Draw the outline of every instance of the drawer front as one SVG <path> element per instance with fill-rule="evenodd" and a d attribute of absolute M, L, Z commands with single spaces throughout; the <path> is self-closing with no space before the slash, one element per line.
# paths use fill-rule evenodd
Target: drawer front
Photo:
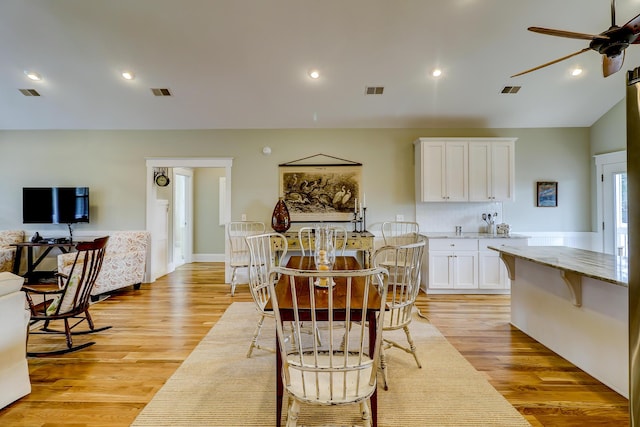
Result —
<path fill-rule="evenodd" d="M 434 250 L 451 251 L 478 251 L 478 239 L 445 239 L 429 239 L 428 242 L 430 251 Z"/>
<path fill-rule="evenodd" d="M 528 246 L 528 239 L 514 239 L 501 238 L 497 239 L 479 239 L 479 251 L 489 251 L 496 252 L 488 248 L 488 246 L 498 247 L 503 246 L 513 246 L 515 247 Z"/>

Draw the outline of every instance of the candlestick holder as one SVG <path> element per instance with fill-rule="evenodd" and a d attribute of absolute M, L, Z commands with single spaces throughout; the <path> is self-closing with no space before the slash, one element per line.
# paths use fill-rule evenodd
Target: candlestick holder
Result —
<path fill-rule="evenodd" d="M 361 211 L 357 212 L 354 212 L 354 218 L 352 221 L 354 224 L 354 229 L 353 231 L 357 233 L 366 232 L 366 208 L 361 208 Z"/>

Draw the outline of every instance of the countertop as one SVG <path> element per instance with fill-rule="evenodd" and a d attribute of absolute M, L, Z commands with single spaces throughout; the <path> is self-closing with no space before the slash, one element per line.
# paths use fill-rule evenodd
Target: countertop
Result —
<path fill-rule="evenodd" d="M 489 248 L 505 254 L 543 265 L 575 273 L 621 286 L 628 287 L 628 270 L 627 257 L 623 257 L 597 252 L 561 246 L 535 246 L 517 247 L 505 246 L 495 247 L 489 246 Z"/>
<path fill-rule="evenodd" d="M 464 232 L 460 234 L 456 234 L 455 232 L 424 232 L 419 233 L 429 239 L 498 239 L 526 239 L 530 236 L 515 234 L 496 234 L 473 232 Z"/>

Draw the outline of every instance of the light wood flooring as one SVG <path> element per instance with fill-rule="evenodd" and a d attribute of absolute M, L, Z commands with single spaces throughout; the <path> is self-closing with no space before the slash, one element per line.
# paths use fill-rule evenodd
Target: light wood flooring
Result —
<path fill-rule="evenodd" d="M 186 265 L 151 284 L 143 284 L 140 290 L 126 289 L 93 306 L 91 312 L 97 326 L 112 325 L 112 329 L 96 334 L 77 337 L 77 341 L 94 340 L 95 346 L 59 357 L 28 359 L 33 392 L 0 411 L 0 426 L 110 426 L 128 426 L 221 316 L 229 304 L 235 301 L 251 301 L 246 284 L 239 286 L 234 297 L 230 296 L 228 285 L 224 285 L 223 263 L 195 263 Z M 627 400 L 509 325 L 509 296 L 428 296 L 421 294 L 417 306 L 476 369 L 485 374 L 489 382 L 534 426 L 625 426 L 629 424 Z M 47 337 L 31 336 L 30 348 L 50 343 Z"/>

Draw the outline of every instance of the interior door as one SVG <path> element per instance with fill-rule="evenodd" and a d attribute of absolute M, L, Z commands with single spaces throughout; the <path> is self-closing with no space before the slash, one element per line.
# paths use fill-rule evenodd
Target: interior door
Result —
<path fill-rule="evenodd" d="M 173 205 L 174 209 L 173 246 L 173 257 L 174 267 L 178 267 L 191 261 L 193 249 L 193 210 L 192 205 L 193 201 L 193 170 L 185 168 L 174 168 L 174 201 Z"/>
<path fill-rule="evenodd" d="M 626 162 L 615 163 L 604 164 L 601 180 L 602 185 L 603 205 L 603 247 L 605 253 L 613 254 L 627 257 L 628 253 L 627 182 Z"/>

